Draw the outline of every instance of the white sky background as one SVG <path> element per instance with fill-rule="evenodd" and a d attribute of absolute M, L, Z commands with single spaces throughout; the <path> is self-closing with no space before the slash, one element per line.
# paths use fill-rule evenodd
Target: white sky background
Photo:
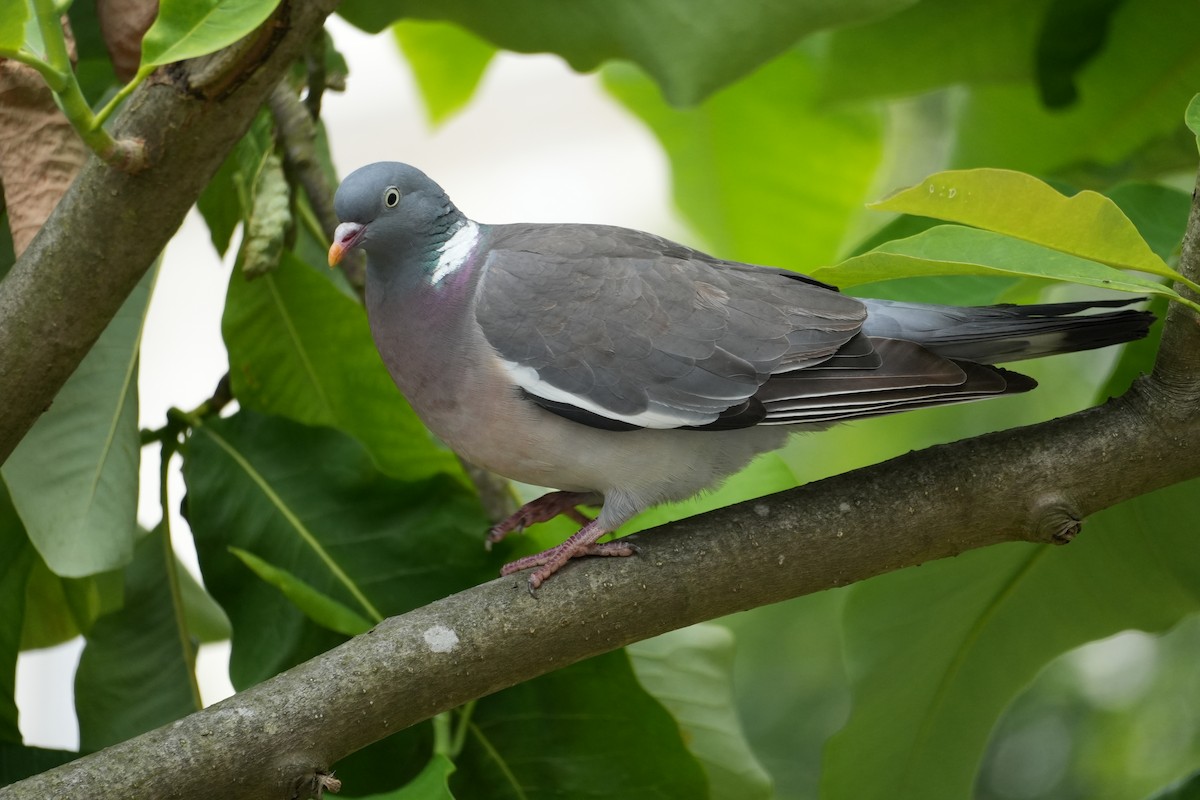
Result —
<path fill-rule="evenodd" d="M 351 69 L 345 94 L 326 93 L 322 109 L 340 175 L 380 159 L 410 162 L 439 182 L 467 215 L 484 222 L 550 221 L 607 223 L 640 228 L 671 236 L 683 235 L 669 208 L 669 179 L 665 159 L 650 133 L 606 96 L 594 77 L 575 74 L 558 57 L 499 54 L 491 65 L 472 104 L 437 130 L 431 129 L 410 73 L 389 35 L 368 36 L 332 17 L 328 26 Z M 142 427 L 161 427 L 169 406 L 191 409 L 207 399 L 228 366 L 220 334 L 220 320 L 231 263 L 218 260 L 201 217 L 193 211 L 168 247 L 146 321 L 141 358 L 140 419 Z M 69 749 L 79 747 L 71 687 L 83 641 L 22 655 L 18 664 L 17 691 L 22 731 L 28 745 Z M 228 646 L 204 647 L 201 654 L 201 685 L 206 704 L 232 693 L 225 673 Z M 140 522 L 149 528 L 159 521 L 158 456 L 154 447 L 143 450 Z M 175 513 L 172 530 L 185 559 L 196 564 L 186 525 Z M 176 513 L 185 488 L 176 468 L 171 483 L 171 502 Z"/>

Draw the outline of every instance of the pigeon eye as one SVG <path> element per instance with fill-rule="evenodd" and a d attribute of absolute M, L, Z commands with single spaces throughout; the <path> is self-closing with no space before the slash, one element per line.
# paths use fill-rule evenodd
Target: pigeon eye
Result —
<path fill-rule="evenodd" d="M 385 190 L 384 197 L 384 202 L 386 207 L 393 208 L 398 205 L 401 197 L 400 191 L 394 187 L 389 187 Z"/>

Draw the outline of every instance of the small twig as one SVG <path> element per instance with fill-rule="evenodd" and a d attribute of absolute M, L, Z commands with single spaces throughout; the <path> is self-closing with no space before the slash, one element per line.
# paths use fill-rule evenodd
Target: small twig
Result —
<path fill-rule="evenodd" d="M 278 137 L 289 172 L 299 180 L 319 221 L 327 239 L 331 239 L 338 222 L 333 205 L 333 190 L 327 180 L 316 153 L 316 130 L 313 120 L 285 79 L 275 86 L 267 100 L 276 125 Z"/>
<path fill-rule="evenodd" d="M 304 101 L 311 119 L 315 120 L 320 118 L 321 106 L 324 92 L 326 88 L 326 69 L 325 65 L 326 49 L 326 33 L 322 31 L 314 37 L 310 46 L 305 55 L 305 61 L 307 72 L 307 91 Z"/>
<path fill-rule="evenodd" d="M 317 130 L 309 110 L 300 101 L 286 78 L 274 87 L 267 101 L 276 125 L 277 137 L 282 149 L 287 173 L 298 181 L 323 232 L 325 241 L 331 241 L 338 222 L 333 202 L 334 192 L 327 179 L 316 150 Z M 361 299 L 364 293 L 365 267 L 360 253 L 355 252 L 342 262 L 342 269 L 349 282 Z"/>

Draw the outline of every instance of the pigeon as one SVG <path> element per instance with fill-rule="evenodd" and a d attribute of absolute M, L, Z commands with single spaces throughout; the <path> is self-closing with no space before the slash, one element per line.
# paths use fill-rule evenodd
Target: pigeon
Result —
<path fill-rule="evenodd" d="M 338 224 L 328 258 L 332 268 L 352 249 L 366 253 L 365 303 L 373 340 L 391 377 L 427 427 L 466 461 L 516 481 L 558 489 L 526 505 L 489 531 L 488 544 L 563 513 L 579 523 L 579 530 L 555 548 L 505 564 L 502 575 L 533 568 L 526 581 L 531 593 L 574 557 L 630 555 L 638 548 L 622 539 L 598 541 L 650 506 L 687 498 L 716 485 L 761 453 L 780 448 L 792 431 L 820 429 L 844 421 L 1025 392 L 1036 387 L 1034 379 L 995 364 L 1119 344 L 1145 336 L 1154 318 L 1149 312 L 1117 308 L 1145 298 L 1016 306 L 960 307 L 849 297 L 834 287 L 793 271 L 721 259 L 662 237 L 627 228 L 590 224 L 483 224 L 467 218 L 432 179 L 406 163 L 380 162 L 361 167 L 346 177 L 335 194 Z M 577 510 L 599 506 L 594 519 Z"/>

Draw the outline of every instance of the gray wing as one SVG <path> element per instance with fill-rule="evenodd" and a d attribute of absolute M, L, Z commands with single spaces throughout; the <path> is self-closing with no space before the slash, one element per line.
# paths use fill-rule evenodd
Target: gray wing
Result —
<path fill-rule="evenodd" d="M 878 365 L 878 359 L 866 338 L 856 336 L 866 315 L 863 303 L 792 272 L 721 261 L 659 237 L 621 228 L 584 225 L 508 225 L 489 229 L 488 252 L 476 296 L 475 318 L 517 385 L 538 403 L 565 416 L 602 427 L 735 427 L 758 423 L 767 413 L 755 396 L 772 375 L 834 361 L 833 366 Z"/>

